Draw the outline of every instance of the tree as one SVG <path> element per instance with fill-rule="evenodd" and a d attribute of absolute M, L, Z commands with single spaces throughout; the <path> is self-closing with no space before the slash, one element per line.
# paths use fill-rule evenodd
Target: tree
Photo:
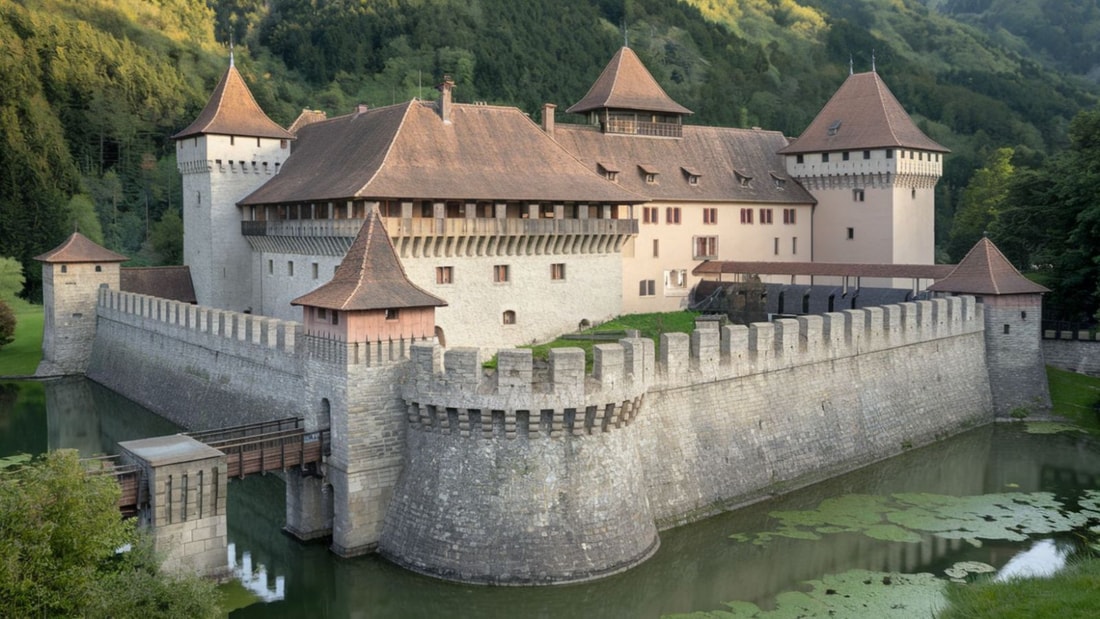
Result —
<path fill-rule="evenodd" d="M 13 299 L 22 291 L 25 281 L 22 265 L 17 259 L 8 257 L 0 257 L 0 301 L 9 300 Z"/>
<path fill-rule="evenodd" d="M 193 577 L 176 579 L 160 574 L 148 539 L 137 532 L 133 520 L 122 520 L 116 507 L 120 489 L 111 475 L 87 475 L 73 450 L 60 450 L 28 462 L 0 462 L 0 616 L 21 617 L 67 616 L 98 617 L 217 617 L 220 612 L 215 584 Z M 130 551 L 119 550 L 130 544 Z"/>
<path fill-rule="evenodd" d="M 14 313 L 6 302 L 0 298 L 0 348 L 10 343 L 14 340 L 14 333 L 17 320 Z"/>
<path fill-rule="evenodd" d="M 1010 148 L 999 148 L 991 154 L 984 167 L 975 172 L 963 193 L 951 230 L 947 251 L 953 260 L 959 261 L 990 228 L 996 221 L 1008 193 L 1009 182 L 1015 171 L 1011 161 L 1015 151 Z"/>
<path fill-rule="evenodd" d="M 160 264 L 171 265 L 182 264 L 183 252 L 183 222 L 176 208 L 170 208 L 165 211 L 160 219 L 153 227 L 150 240 L 153 248 L 159 257 Z"/>
<path fill-rule="evenodd" d="M 75 194 L 67 203 L 65 216 L 70 229 L 74 229 L 98 244 L 104 244 L 103 230 L 91 197 L 85 194 Z"/>

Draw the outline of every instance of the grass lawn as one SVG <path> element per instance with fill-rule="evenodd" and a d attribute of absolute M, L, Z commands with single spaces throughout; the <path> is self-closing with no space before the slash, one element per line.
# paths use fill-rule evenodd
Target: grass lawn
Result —
<path fill-rule="evenodd" d="M 1094 434 L 1100 434 L 1100 411 L 1097 407 L 1100 402 L 1100 379 L 1048 366 L 1047 375 L 1053 405 L 1051 413 L 1070 419 L 1083 428 Z"/>
<path fill-rule="evenodd" d="M 44 311 L 42 305 L 33 305 L 20 299 L 8 302 L 15 314 L 17 322 L 13 342 L 0 349 L 0 376 L 33 375 L 42 356 L 41 350 L 44 316 Z"/>

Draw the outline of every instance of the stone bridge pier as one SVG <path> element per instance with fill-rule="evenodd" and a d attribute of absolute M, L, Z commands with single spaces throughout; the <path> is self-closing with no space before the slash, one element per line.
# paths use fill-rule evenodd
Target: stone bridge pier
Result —
<path fill-rule="evenodd" d="M 164 554 L 162 569 L 170 573 L 192 573 L 218 579 L 228 576 L 226 499 L 227 491 L 226 457 L 222 452 L 188 436 L 173 435 L 119 443 L 122 462 L 141 466 L 143 483 L 139 488 L 139 525 L 152 532 L 156 550 Z"/>

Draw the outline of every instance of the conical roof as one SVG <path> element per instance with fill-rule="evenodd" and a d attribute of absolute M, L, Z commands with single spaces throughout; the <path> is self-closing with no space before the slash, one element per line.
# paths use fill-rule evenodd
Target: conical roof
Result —
<path fill-rule="evenodd" d="M 418 287 L 409 280 L 397 256 L 377 210 L 373 210 L 361 229 L 341 263 L 336 270 L 332 280 L 315 290 L 292 301 L 292 305 L 302 305 L 344 311 L 390 309 L 413 307 L 432 307 L 445 306 L 446 302 Z"/>
<path fill-rule="evenodd" d="M 787 154 L 882 148 L 906 148 L 945 153 L 950 151 L 927 136 L 918 128 L 892 93 L 875 71 L 850 75 L 797 140 L 779 152 Z"/>
<path fill-rule="evenodd" d="M 270 119 L 263 111 L 255 100 L 240 74 L 232 62 L 214 90 L 206 105 L 196 120 L 183 130 L 173 136 L 175 140 L 205 134 L 211 134 L 286 139 L 292 139 L 293 135 Z"/>
<path fill-rule="evenodd" d="M 989 239 L 983 237 L 967 254 L 947 277 L 928 287 L 929 291 L 948 292 L 959 294 L 996 295 L 1027 294 L 1049 293 L 1048 289 L 1022 276 L 1018 271 Z"/>
<path fill-rule="evenodd" d="M 35 260 L 46 263 L 93 263 L 126 262 L 129 258 L 109 250 L 97 244 L 78 232 L 74 232 L 59 246 L 34 258 Z"/>
<path fill-rule="evenodd" d="M 607 108 L 679 114 L 692 114 L 692 112 L 669 97 L 653 77 L 635 53 L 629 47 L 623 47 L 615 54 L 583 99 L 567 109 L 567 113 L 583 113 L 593 110 Z"/>

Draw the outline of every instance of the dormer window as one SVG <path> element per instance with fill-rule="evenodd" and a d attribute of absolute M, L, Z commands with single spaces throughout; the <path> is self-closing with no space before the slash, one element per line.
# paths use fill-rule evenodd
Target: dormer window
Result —
<path fill-rule="evenodd" d="M 639 164 L 638 167 L 641 172 L 644 179 L 647 184 L 656 184 L 659 171 L 658 169 L 650 165 L 643 164 Z"/>
<path fill-rule="evenodd" d="M 701 173 L 697 169 L 686 167 L 682 167 L 681 169 L 689 185 L 698 185 L 700 179 Z"/>
<path fill-rule="evenodd" d="M 772 179 L 774 186 L 778 189 L 785 189 L 786 179 L 776 175 L 776 174 L 770 172 L 769 174 Z"/>
<path fill-rule="evenodd" d="M 646 175 L 645 173 L 645 182 L 648 184 L 655 184 L 656 182 L 656 175 L 647 173 Z"/>
<path fill-rule="evenodd" d="M 827 131 L 827 136 L 833 136 L 837 135 L 842 124 L 842 121 L 837 120 L 830 124 Z"/>
<path fill-rule="evenodd" d="M 743 174 L 735 169 L 734 172 L 735 177 L 741 187 L 747 188 L 751 186 L 752 177 Z"/>
<path fill-rule="evenodd" d="M 618 167 L 613 164 L 605 162 L 597 162 L 597 168 L 600 174 L 610 181 L 617 182 L 617 176 L 620 171 Z"/>

